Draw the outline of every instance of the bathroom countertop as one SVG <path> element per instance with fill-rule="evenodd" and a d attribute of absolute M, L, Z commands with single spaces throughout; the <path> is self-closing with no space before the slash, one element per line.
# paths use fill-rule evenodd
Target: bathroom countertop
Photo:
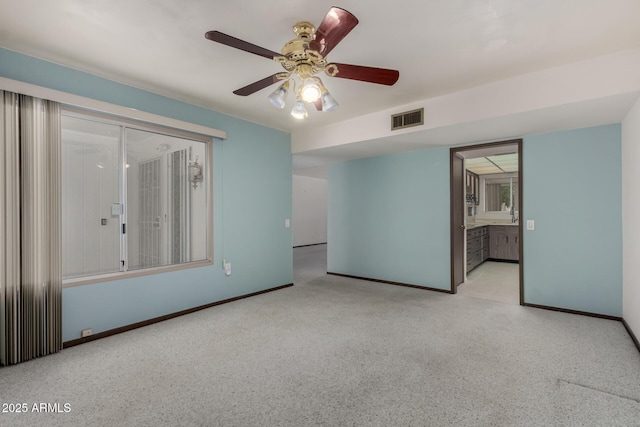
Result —
<path fill-rule="evenodd" d="M 520 224 L 517 222 L 513 223 L 509 222 L 501 222 L 494 221 L 490 222 L 468 223 L 467 222 L 466 229 L 472 229 L 484 226 L 494 225 L 507 226 L 517 226 Z"/>

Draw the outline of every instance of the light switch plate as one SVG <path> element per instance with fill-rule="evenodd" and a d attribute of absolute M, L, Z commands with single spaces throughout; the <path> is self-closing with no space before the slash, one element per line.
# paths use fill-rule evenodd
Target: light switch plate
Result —
<path fill-rule="evenodd" d="M 527 220 L 527 230 L 535 230 L 535 221 L 533 220 Z"/>
<path fill-rule="evenodd" d="M 285 228 L 290 228 L 290 219 L 285 219 Z"/>

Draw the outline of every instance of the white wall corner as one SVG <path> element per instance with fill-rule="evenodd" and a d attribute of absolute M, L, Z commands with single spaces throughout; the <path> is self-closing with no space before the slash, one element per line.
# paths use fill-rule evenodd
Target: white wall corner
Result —
<path fill-rule="evenodd" d="M 640 161 L 640 97 L 626 116 L 622 123 L 622 174 L 623 256 L 623 317 L 636 336 L 640 340 L 640 266 L 637 261 L 640 257 L 640 220 L 640 171 L 638 165 Z"/>

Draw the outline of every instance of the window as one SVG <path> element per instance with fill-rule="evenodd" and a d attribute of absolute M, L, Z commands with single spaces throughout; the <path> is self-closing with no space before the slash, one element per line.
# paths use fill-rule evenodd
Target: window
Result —
<path fill-rule="evenodd" d="M 517 210 L 518 202 L 518 182 L 517 178 L 509 177 L 510 178 L 488 179 L 485 182 L 485 188 L 486 200 L 485 211 L 511 211 L 512 208 Z"/>
<path fill-rule="evenodd" d="M 116 119 L 110 117 L 84 113 L 69 109 L 63 112 L 62 121 L 63 278 L 67 281 L 87 280 L 91 281 L 129 272 L 152 272 L 169 267 L 198 265 L 211 259 L 211 228 L 212 224 L 210 167 L 211 163 L 211 138 L 196 134 Z"/>

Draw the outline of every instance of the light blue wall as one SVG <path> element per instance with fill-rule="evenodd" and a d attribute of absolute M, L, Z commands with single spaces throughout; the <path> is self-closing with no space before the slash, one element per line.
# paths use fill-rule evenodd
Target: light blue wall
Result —
<path fill-rule="evenodd" d="M 621 139 L 620 125 L 612 125 L 524 137 L 523 142 L 523 219 L 535 219 L 536 231 L 525 231 L 523 240 L 525 303 L 535 304 L 614 316 L 622 315 Z M 449 148 L 436 148 L 413 152 L 337 163 L 330 167 L 328 189 L 328 269 L 333 272 L 450 290 L 449 183 Z"/>
<path fill-rule="evenodd" d="M 536 228 L 533 232 L 525 230 L 523 235 L 525 302 L 530 303 L 622 317 L 622 237 L 621 126 L 611 125 L 524 137 L 523 152 L 523 220 L 534 219 Z"/>
<path fill-rule="evenodd" d="M 216 112 L 181 102 L 16 53 L 0 49 L 0 76 L 9 78 L 223 130 L 227 132 L 228 140 L 214 142 L 214 266 L 63 289 L 63 341 L 79 338 L 81 329 L 90 328 L 96 333 L 212 302 L 292 283 L 292 229 L 284 227 L 284 220 L 291 217 L 291 188 L 292 172 L 289 134 L 227 116 Z M 226 277 L 221 266 L 223 257 L 232 263 L 232 276 Z"/>
<path fill-rule="evenodd" d="M 449 151 L 446 147 L 350 161 L 333 164 L 329 168 L 328 192 L 328 271 L 332 272 L 448 290 L 450 286 L 449 217 Z"/>

